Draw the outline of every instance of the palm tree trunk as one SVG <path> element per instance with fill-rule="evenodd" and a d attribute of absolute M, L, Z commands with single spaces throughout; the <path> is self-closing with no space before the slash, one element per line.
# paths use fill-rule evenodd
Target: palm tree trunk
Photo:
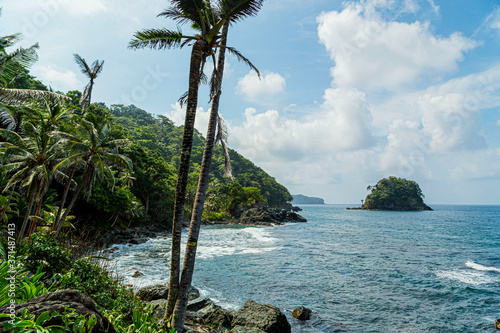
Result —
<path fill-rule="evenodd" d="M 69 191 L 72 180 L 73 179 L 76 168 L 76 163 L 72 168 L 70 175 L 68 179 L 68 183 L 66 184 L 58 211 L 54 222 L 51 228 L 51 231 L 54 231 L 56 226 L 57 226 L 60 219 L 63 208 Z"/>
<path fill-rule="evenodd" d="M 56 232 L 58 235 L 65 221 L 76 201 L 80 193 L 83 188 L 83 179 L 78 186 L 76 190 L 71 201 L 65 211 L 63 215 L 56 226 Z"/>
<path fill-rule="evenodd" d="M 180 293 L 175 308 L 175 327 L 178 332 L 182 332 L 185 318 L 188 299 L 188 295 L 191 285 L 194 269 L 197 245 L 203 211 L 209 180 L 210 168 L 214 147 L 218 117 L 218 112 L 225 57 L 225 47 L 227 39 L 227 35 L 229 24 L 228 20 L 224 26 L 222 33 L 221 47 L 219 51 L 219 55 L 217 67 L 217 76 L 215 84 L 215 93 L 213 98 L 207 134 L 198 184 L 192 216 L 184 260 L 180 285 Z"/>
<path fill-rule="evenodd" d="M 39 213 L 42 205 L 44 192 L 43 190 L 44 190 L 45 185 L 42 181 L 42 183 L 40 187 L 38 195 L 37 194 L 36 198 L 38 202 L 34 215 L 34 216 L 38 216 Z M 30 228 L 28 235 L 29 236 L 35 231 L 37 223 L 36 221 L 38 220 L 34 219 Z"/>
<path fill-rule="evenodd" d="M 18 242 L 22 240 L 26 229 L 34 202 L 34 195 L 38 190 L 37 186 L 35 184 L 35 187 L 33 191 L 29 194 L 28 198 L 29 202 L 27 210 L 24 217 L 20 232 L 19 233 L 17 240 Z"/>
<path fill-rule="evenodd" d="M 170 275 L 169 290 L 164 321 L 168 322 L 172 315 L 177 298 L 179 286 L 180 268 L 181 238 L 185 199 L 186 195 L 186 189 L 188 181 L 189 167 L 194 131 L 194 127 L 198 97 L 198 89 L 200 81 L 200 75 L 201 65 L 203 58 L 203 50 L 206 44 L 206 40 L 200 39 L 193 44 L 190 63 L 189 83 L 188 98 L 184 130 L 176 189 L 173 220 L 172 227 L 172 243 L 171 254 Z"/>
<path fill-rule="evenodd" d="M 1 214 L 0 221 L 0 222 L 4 220 L 3 219 L 7 211 L 11 201 L 14 191 L 14 186 L 11 190 L 8 200 L 6 204 L 6 206 L 2 212 Z"/>

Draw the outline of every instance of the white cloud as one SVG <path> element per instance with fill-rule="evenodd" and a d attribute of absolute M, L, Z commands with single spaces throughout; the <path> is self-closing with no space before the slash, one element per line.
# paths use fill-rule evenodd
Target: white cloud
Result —
<path fill-rule="evenodd" d="M 263 74 L 260 79 L 255 71 L 250 71 L 248 74 L 238 80 L 238 83 L 235 89 L 236 93 L 250 100 L 255 100 L 259 98 L 264 96 L 269 97 L 283 92 L 286 86 L 286 80 L 279 74 L 271 72 Z"/>
<path fill-rule="evenodd" d="M 207 112 L 200 106 L 197 110 L 195 121 L 195 129 L 197 130 L 205 137 L 207 133 L 208 125 L 210 114 L 210 108 Z M 179 102 L 175 103 L 177 104 L 172 104 L 171 107 L 172 109 L 164 115 L 173 121 L 175 125 L 179 126 L 184 125 L 185 116 L 186 110 L 186 106 L 181 106 Z"/>
<path fill-rule="evenodd" d="M 59 0 L 60 3 L 62 3 L 62 8 L 72 14 L 85 15 L 92 15 L 101 12 L 106 12 L 107 9 L 102 0 Z"/>
<path fill-rule="evenodd" d="M 335 63 L 331 71 L 335 84 L 341 86 L 349 86 L 372 90 L 384 89 L 398 91 L 403 87 L 412 86 L 425 76 L 449 72 L 457 69 L 457 63 L 463 59 L 463 53 L 473 48 L 476 43 L 457 32 L 446 38 L 434 36 L 430 30 L 429 23 L 416 22 L 412 23 L 382 21 L 373 14 L 369 14 L 362 5 L 348 4 L 341 12 L 333 11 L 321 14 L 318 18 L 318 33 L 320 40 L 326 47 Z"/>
<path fill-rule="evenodd" d="M 34 75 L 44 83 L 49 85 L 56 90 L 64 91 L 73 90 L 82 90 L 82 88 L 87 83 L 84 83 L 78 79 L 76 73 L 70 70 L 61 68 L 55 65 L 41 66 L 35 65 L 30 72 Z"/>

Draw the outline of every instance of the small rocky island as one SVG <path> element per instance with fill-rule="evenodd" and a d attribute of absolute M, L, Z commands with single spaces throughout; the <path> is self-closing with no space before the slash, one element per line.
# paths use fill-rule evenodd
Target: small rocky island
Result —
<path fill-rule="evenodd" d="M 293 199 L 292 204 L 298 205 L 309 204 L 325 204 L 324 199 L 317 197 L 310 197 L 300 194 L 296 194 L 298 195 L 293 195 Z"/>
<path fill-rule="evenodd" d="M 391 176 L 392 177 L 381 179 L 375 186 L 368 186 L 367 190 L 371 191 L 360 208 L 349 208 L 351 209 L 374 210 L 412 211 L 416 211 L 433 210 L 429 206 L 425 204 L 423 200 L 424 196 L 419 186 L 416 182 L 402 178 Z"/>

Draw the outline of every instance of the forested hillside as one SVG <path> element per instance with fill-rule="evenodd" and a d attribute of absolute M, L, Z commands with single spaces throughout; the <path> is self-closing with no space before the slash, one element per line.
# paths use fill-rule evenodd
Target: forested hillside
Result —
<path fill-rule="evenodd" d="M 137 224 L 160 223 L 170 224 L 172 219 L 175 190 L 183 128 L 176 126 L 166 117 L 153 115 L 132 105 L 113 105 L 109 107 L 101 103 L 92 103 L 85 111 L 81 109 L 81 91 L 71 91 L 66 94 L 68 101 L 53 99 L 32 102 L 28 105 L 3 108 L 2 123 L 3 150 L 2 187 L 3 191 L 0 196 L 1 211 L 5 214 L 4 220 L 27 225 L 29 232 L 30 226 L 58 228 L 56 223 L 59 207 L 66 207 L 76 193 L 75 203 L 64 222 L 64 228 L 76 230 L 83 228 L 126 226 Z M 292 198 L 288 190 L 261 169 L 233 150 L 228 150 L 232 167 L 232 175 L 224 175 L 225 155 L 221 147 L 217 147 L 214 156 L 204 215 L 206 219 L 219 220 L 236 216 L 246 207 L 261 204 L 277 207 L 287 207 Z M 185 218 L 189 219 L 195 196 L 203 150 L 204 137 L 196 131 L 194 139 L 189 179 Z M 46 86 L 24 71 L 9 84 L 13 88 L 47 90 Z M 92 162 L 85 163 L 78 149 L 83 149 L 84 142 L 90 153 L 92 144 L 102 144 L 103 156 L 94 155 Z M 44 177 L 43 184 L 28 176 L 41 168 L 45 171 L 36 177 Z M 53 154 L 40 165 L 35 167 L 33 159 L 45 157 L 48 150 Z M 130 170 L 118 161 L 120 155 L 131 163 Z M 30 169 L 19 173 L 23 166 Z M 30 205 L 30 201 L 37 201 L 38 205 Z M 64 216 L 65 208 L 60 215 Z M 67 198 L 62 200 L 66 192 Z M 46 146 L 36 146 L 42 143 Z"/>

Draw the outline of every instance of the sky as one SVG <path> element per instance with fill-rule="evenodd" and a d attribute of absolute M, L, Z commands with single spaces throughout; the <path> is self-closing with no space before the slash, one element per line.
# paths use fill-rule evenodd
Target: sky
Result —
<path fill-rule="evenodd" d="M 496 0 L 374 0 L 345 1 L 329 0 L 266 0 L 258 16 L 239 22 L 230 29 L 228 43 L 249 58 L 262 74 L 261 78 L 234 57 L 227 56 L 220 111 L 229 128 L 229 145 L 274 177 L 294 194 L 322 197 L 329 204 L 357 204 L 368 195 L 366 187 L 389 175 L 415 180 L 420 186 L 429 204 L 500 204 L 500 2 Z M 82 90 L 87 82 L 73 59 L 74 52 L 91 62 L 97 59 L 105 61 L 103 71 L 95 85 L 92 100 L 113 104 L 133 104 L 151 113 L 170 117 L 177 124 L 182 124 L 184 111 L 176 101 L 187 90 L 190 50 L 131 50 L 126 47 L 136 31 L 146 28 L 176 28 L 174 22 L 156 16 L 170 4 L 165 0 L 2 0 L 1 31 L 3 35 L 21 32 L 25 38 L 17 46 L 27 47 L 39 42 L 39 60 L 31 69 L 32 74 L 57 91 Z M 206 134 L 209 105 L 207 89 L 201 88 L 196 128 Z M 182 32 L 189 33 L 191 28 L 184 26 Z"/>

